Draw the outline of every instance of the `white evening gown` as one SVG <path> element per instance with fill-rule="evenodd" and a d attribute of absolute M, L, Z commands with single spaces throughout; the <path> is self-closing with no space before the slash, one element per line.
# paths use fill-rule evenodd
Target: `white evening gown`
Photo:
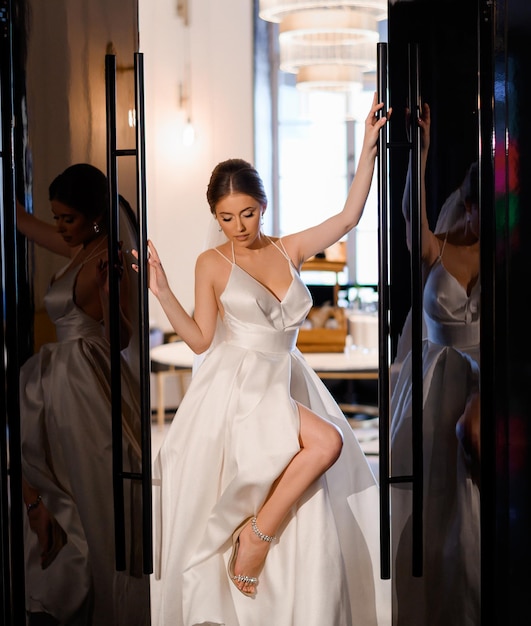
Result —
<path fill-rule="evenodd" d="M 118 573 L 115 569 L 112 457 L 110 347 L 102 332 L 102 325 L 78 308 L 73 300 L 74 286 L 80 267 L 67 267 L 53 281 L 45 298 L 45 306 L 57 330 L 57 342 L 45 345 L 22 366 L 20 374 L 20 402 L 23 475 L 40 494 L 46 506 L 67 534 L 67 542 L 47 569 L 41 570 L 37 538 L 26 523 L 25 543 L 27 611 L 51 613 L 63 626 L 146 626 L 150 623 L 149 576 L 142 576 L 140 518 L 133 524 L 131 515 L 141 516 L 139 484 L 125 483 L 125 505 L 127 569 Z M 139 471 L 140 416 L 135 383 L 127 364 L 122 362 L 122 374 L 124 471 Z"/>
<path fill-rule="evenodd" d="M 374 476 L 344 415 L 296 346 L 298 330 L 311 308 L 311 296 L 283 250 L 277 246 L 290 265 L 293 280 L 282 302 L 233 261 L 224 257 L 233 266 L 223 295 L 225 339 L 208 354 L 196 372 L 155 461 L 154 479 L 162 494 L 155 486 L 156 550 L 156 575 L 161 599 L 153 621 L 160 626 L 222 625 L 227 626 L 369 626 L 388 623 L 376 610 L 390 606 L 390 586 L 379 578 L 378 513 L 378 489 Z M 274 482 L 298 451 L 299 418 L 295 400 L 337 425 L 343 433 L 344 445 L 339 459 L 309 490 L 290 512 L 269 550 L 254 599 L 243 595 L 228 578 L 227 563 L 231 549 L 231 535 L 241 522 L 258 511 Z"/>
<path fill-rule="evenodd" d="M 476 282 L 470 293 L 448 272 L 439 257 L 429 272 L 424 289 L 423 302 L 426 337 L 423 341 L 423 465 L 424 469 L 423 510 L 424 546 L 423 577 L 413 577 L 411 573 L 412 531 L 411 527 L 412 495 L 410 484 L 394 485 L 391 491 L 391 509 L 394 562 L 393 581 L 393 626 L 477 626 L 480 622 L 480 506 L 479 489 L 468 472 L 465 455 L 456 435 L 456 425 L 464 410 L 468 397 L 478 384 L 480 280 Z M 411 435 L 411 352 L 401 365 L 391 399 L 391 463 L 393 475 L 412 475 Z"/>

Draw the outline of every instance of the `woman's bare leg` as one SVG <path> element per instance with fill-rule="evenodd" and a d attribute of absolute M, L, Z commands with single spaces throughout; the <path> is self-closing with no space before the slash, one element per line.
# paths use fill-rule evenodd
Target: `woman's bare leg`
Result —
<path fill-rule="evenodd" d="M 299 404 L 300 426 L 300 450 L 293 458 L 273 486 L 265 503 L 257 514 L 256 525 L 264 535 L 274 536 L 291 508 L 302 496 L 312 483 L 328 469 L 339 457 L 342 447 L 342 436 L 338 428 Z M 239 549 L 234 568 L 235 575 L 245 575 L 251 577 L 258 577 L 271 544 L 259 538 L 249 524 L 241 531 Z M 255 586 L 249 583 L 236 583 L 241 590 L 252 594 L 255 590 Z"/>

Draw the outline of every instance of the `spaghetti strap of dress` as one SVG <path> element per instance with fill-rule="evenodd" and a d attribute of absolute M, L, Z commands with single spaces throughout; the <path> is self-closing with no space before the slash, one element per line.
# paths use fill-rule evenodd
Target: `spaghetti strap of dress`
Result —
<path fill-rule="evenodd" d="M 268 237 L 267 238 L 279 251 L 290 263 L 292 263 L 291 259 L 288 254 L 280 238 L 278 240 L 279 245 L 274 241 Z M 235 243 L 231 242 L 232 250 L 232 261 L 226 256 L 217 248 L 213 248 L 216 252 L 222 256 L 226 261 L 232 264 L 236 263 L 235 259 L 234 244 Z"/>
<path fill-rule="evenodd" d="M 213 248 L 216 252 L 222 256 L 230 265 L 234 264 L 234 247 L 233 250 L 233 259 L 232 263 L 231 260 L 227 257 L 220 251 L 216 248 Z"/>
<path fill-rule="evenodd" d="M 280 244 L 280 246 L 274 241 L 271 238 L 267 237 L 270 242 L 279 250 L 288 261 L 292 264 L 291 258 L 290 257 L 285 249 L 281 238 L 278 239 L 278 244 Z"/>
<path fill-rule="evenodd" d="M 448 231 L 447 231 L 444 238 L 443 244 L 442 244 L 438 258 L 439 261 L 442 261 L 442 258 L 447 241 L 448 235 Z"/>

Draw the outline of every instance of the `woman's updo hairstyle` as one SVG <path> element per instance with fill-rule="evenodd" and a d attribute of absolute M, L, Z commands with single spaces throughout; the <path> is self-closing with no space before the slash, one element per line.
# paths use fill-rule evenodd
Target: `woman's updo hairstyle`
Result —
<path fill-rule="evenodd" d="M 217 203 L 227 196 L 234 193 L 238 193 L 247 195 L 253 198 L 263 206 L 267 206 L 267 198 L 262 181 L 256 169 L 249 163 L 242 159 L 229 159 L 218 164 L 213 171 L 207 189 L 207 200 L 212 214 L 215 215 Z"/>
<path fill-rule="evenodd" d="M 77 211 L 90 220 L 99 220 L 104 221 L 109 211 L 109 198 L 107 177 L 101 170 L 89 164 L 82 163 L 70 166 L 53 180 L 49 187 L 49 201 L 55 200 Z"/>
<path fill-rule="evenodd" d="M 459 188 L 453 191 L 444 203 L 441 209 L 434 232 L 437 234 L 446 233 L 456 233 L 461 235 L 465 227 L 467 216 L 466 202 L 479 203 L 478 161 L 474 161 L 469 167 Z"/>

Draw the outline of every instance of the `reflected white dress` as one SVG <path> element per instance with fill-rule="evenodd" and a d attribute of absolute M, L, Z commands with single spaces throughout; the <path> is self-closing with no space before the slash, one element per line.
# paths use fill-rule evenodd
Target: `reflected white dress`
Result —
<path fill-rule="evenodd" d="M 40 567 L 40 550 L 37 538 L 26 522 L 25 543 L 27 611 L 51 613 L 61 624 L 80 626 L 146 626 L 150 623 L 149 576 L 142 576 L 140 524 L 131 524 L 132 511 L 139 516 L 139 486 L 125 483 L 126 541 L 127 570 L 115 572 L 112 467 L 111 393 L 110 348 L 99 322 L 88 316 L 75 304 L 73 296 L 76 278 L 81 268 L 68 265 L 53 281 L 45 297 L 45 306 L 57 330 L 57 342 L 45 345 L 22 366 L 20 373 L 20 402 L 23 476 L 40 494 L 46 506 L 67 534 L 67 541 L 47 570 Z M 124 470 L 139 470 L 140 416 L 137 397 L 138 390 L 125 360 L 122 364 L 122 382 L 124 441 Z"/>
<path fill-rule="evenodd" d="M 283 249 L 277 244 L 279 253 L 284 255 L 294 278 L 282 302 L 233 261 L 224 257 L 233 266 L 222 297 L 225 339 L 209 352 L 194 376 L 155 461 L 155 485 L 156 553 L 156 574 L 160 601 L 155 608 L 154 623 L 163 626 L 223 625 L 228 626 L 368 626 L 387 623 L 386 617 L 377 616 L 377 608 L 389 608 L 390 590 L 379 578 L 378 515 L 378 490 L 376 481 L 349 424 L 332 397 L 296 347 L 298 330 L 311 308 L 311 296 Z M 259 510 L 273 483 L 299 450 L 299 418 L 296 400 L 341 428 L 345 442 L 339 459 L 307 492 L 288 515 L 268 553 L 254 599 L 243 595 L 228 578 L 227 563 L 231 549 L 231 535 L 241 522 Z"/>
<path fill-rule="evenodd" d="M 480 622 L 480 508 L 479 489 L 469 474 L 465 455 L 456 435 L 456 423 L 463 413 L 470 394 L 478 386 L 480 322 L 479 316 L 480 284 L 479 279 L 469 293 L 445 268 L 439 256 L 427 276 L 423 298 L 426 338 L 423 342 L 423 428 L 424 504 L 423 512 L 424 542 L 423 577 L 413 577 L 411 573 L 411 530 L 412 493 L 410 484 L 392 486 L 391 515 L 392 519 L 394 564 L 393 577 L 393 626 L 477 626 Z M 412 475 L 411 435 L 411 353 L 408 353 L 402 364 L 392 393 L 391 462 L 393 476 Z"/>

